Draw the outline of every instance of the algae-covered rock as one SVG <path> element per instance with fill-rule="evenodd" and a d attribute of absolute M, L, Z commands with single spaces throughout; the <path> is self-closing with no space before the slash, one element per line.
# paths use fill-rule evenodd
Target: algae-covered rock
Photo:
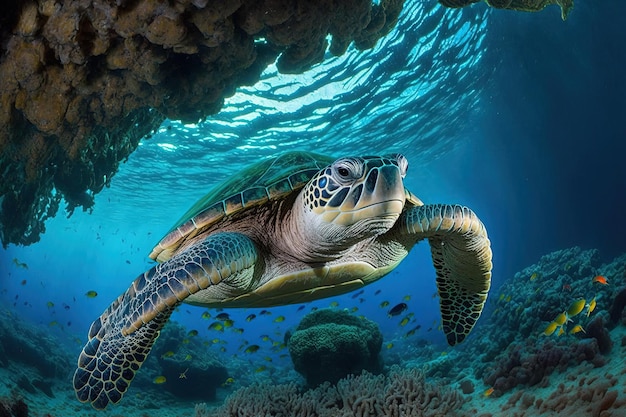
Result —
<path fill-rule="evenodd" d="M 382 364 L 379 355 L 382 344 L 382 335 L 376 323 L 367 319 L 354 316 L 347 312 L 326 309 L 316 311 L 305 316 L 295 331 L 291 336 L 288 343 L 289 350 L 295 369 L 305 377 L 309 385 L 314 386 L 326 381 L 335 382 L 350 374 L 358 374 L 365 370 L 376 373 L 380 371 Z"/>

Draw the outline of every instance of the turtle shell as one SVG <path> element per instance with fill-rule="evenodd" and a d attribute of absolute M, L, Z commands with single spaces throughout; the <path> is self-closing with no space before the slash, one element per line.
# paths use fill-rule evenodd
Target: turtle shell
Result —
<path fill-rule="evenodd" d="M 298 192 L 315 174 L 333 162 L 334 158 L 308 152 L 297 151 L 283 154 L 273 158 L 262 161 L 247 168 L 215 188 L 192 206 L 154 248 L 149 256 L 153 259 L 162 262 L 170 259 L 183 242 L 199 234 L 227 216 L 239 213 L 272 200 L 278 200 L 294 192 Z"/>

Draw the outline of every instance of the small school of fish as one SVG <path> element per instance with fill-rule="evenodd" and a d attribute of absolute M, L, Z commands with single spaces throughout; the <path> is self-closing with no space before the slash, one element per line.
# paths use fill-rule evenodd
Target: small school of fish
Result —
<path fill-rule="evenodd" d="M 592 312 L 596 309 L 597 303 L 596 295 L 588 302 L 584 299 L 581 299 L 573 301 L 567 310 L 557 315 L 553 321 L 549 323 L 547 327 L 543 330 L 543 335 L 548 336 L 555 334 L 559 337 L 567 332 L 566 328 L 568 323 L 573 321 L 572 318 L 582 313 L 588 318 Z M 606 277 L 599 275 L 592 278 L 592 284 L 608 285 L 608 281 Z M 581 332 L 585 332 L 584 328 L 579 322 L 569 330 L 568 334 L 576 334 Z"/>

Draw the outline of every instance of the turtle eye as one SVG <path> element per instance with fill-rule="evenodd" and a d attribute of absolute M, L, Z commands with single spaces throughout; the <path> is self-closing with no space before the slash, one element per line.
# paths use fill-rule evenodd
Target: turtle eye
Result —
<path fill-rule="evenodd" d="M 404 178 L 407 172 L 408 168 L 408 162 L 407 158 L 403 155 L 401 154 L 397 154 L 396 158 L 402 177 Z"/>
<path fill-rule="evenodd" d="M 336 161 L 333 165 L 333 170 L 336 177 L 340 182 L 345 183 L 361 178 L 363 174 L 363 161 L 356 158 L 346 158 Z"/>

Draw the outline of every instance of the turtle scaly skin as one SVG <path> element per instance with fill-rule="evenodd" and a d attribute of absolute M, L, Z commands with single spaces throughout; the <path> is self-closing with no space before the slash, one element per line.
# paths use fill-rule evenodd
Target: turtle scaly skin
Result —
<path fill-rule="evenodd" d="M 492 263 L 490 244 L 485 227 L 469 208 L 453 205 L 425 205 L 403 186 L 408 161 L 400 154 L 333 159 L 309 153 L 294 152 L 254 165 L 201 199 L 154 248 L 150 256 L 161 262 L 139 276 L 123 294 L 119 296 L 91 326 L 88 341 L 80 355 L 73 382 L 78 399 L 100 409 L 120 401 L 173 310 L 183 302 L 208 307 L 263 307 L 306 302 L 358 289 L 385 276 L 401 262 L 417 242 L 428 239 L 435 268 L 444 332 L 450 345 L 461 343 L 472 330 L 482 311 L 490 285 Z"/>

